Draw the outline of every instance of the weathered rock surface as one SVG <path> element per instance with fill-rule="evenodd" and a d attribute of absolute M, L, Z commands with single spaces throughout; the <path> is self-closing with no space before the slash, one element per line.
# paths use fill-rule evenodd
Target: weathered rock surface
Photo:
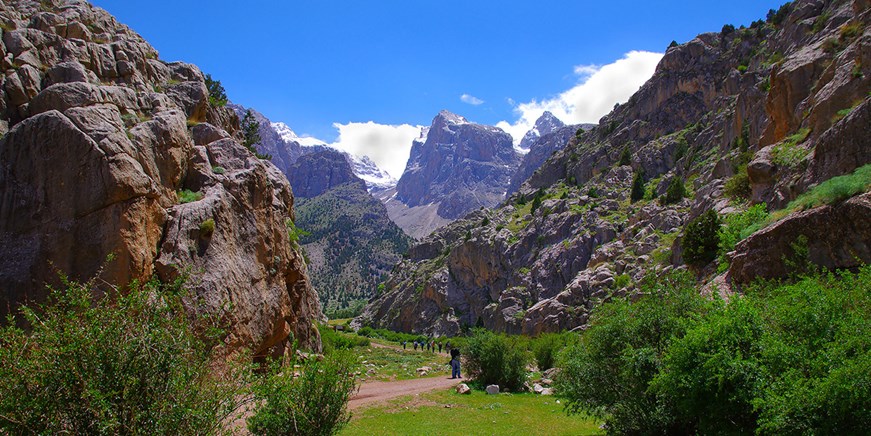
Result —
<path fill-rule="evenodd" d="M 750 236 L 736 246 L 727 278 L 734 284 L 747 284 L 758 278 L 768 279 L 779 278 L 803 271 L 793 269 L 810 264 L 830 270 L 841 269 L 851 269 L 871 263 L 871 192 L 835 205 L 820 207 L 794 214 Z"/>
<path fill-rule="evenodd" d="M 532 129 L 526 133 L 519 143 L 519 147 L 524 150 L 531 150 L 533 146 L 540 138 L 553 132 L 565 126 L 566 125 L 549 111 L 545 111 L 536 121 Z"/>
<path fill-rule="evenodd" d="M 688 221 L 710 209 L 724 215 L 741 211 L 749 201 L 766 203 L 771 210 L 782 207 L 814 185 L 869 163 L 869 63 L 863 62 L 871 53 L 871 5 L 867 2 L 800 0 L 786 6 L 787 17 L 780 23 L 757 21 L 753 27 L 706 34 L 667 50 L 651 79 L 635 95 L 600 120 L 596 128 L 571 136 L 496 210 L 477 211 L 434 232 L 411 249 L 385 283 L 385 292 L 372 300 L 355 323 L 435 335 L 452 335 L 472 326 L 528 335 L 585 328 L 591 310 L 605 300 L 637 294 L 637 284 L 645 277 L 683 268 L 681 232 Z M 866 205 L 866 195 L 839 205 L 799 213 L 739 244 L 729 273 L 738 285 L 757 277 L 784 277 L 783 257 L 800 234 L 806 238 L 813 262 L 828 268 L 852 267 L 867 258 L 869 240 Z M 668 205 L 662 199 L 672 179 L 683 182 L 689 197 Z M 628 198 L 635 173 L 645 181 L 645 198 L 633 203 Z M 630 151 L 630 165 L 618 165 L 624 148 Z M 702 281 L 716 268 L 712 265 L 699 271 Z M 730 187 L 744 183 L 742 192 L 728 194 Z"/>
<path fill-rule="evenodd" d="M 335 187 L 349 183 L 358 185 L 362 190 L 366 192 L 366 184 L 354 174 L 348 161 L 343 153 L 325 148 L 323 150 L 301 156 L 288 168 L 287 174 L 296 195 L 301 198 L 312 198 L 320 195 Z"/>
<path fill-rule="evenodd" d="M 511 175 L 519 164 L 520 157 L 514 149 L 511 136 L 498 128 L 471 123 L 462 117 L 443 110 L 435 117 L 424 142 L 414 142 L 406 169 L 397 186 L 397 198 L 407 206 L 414 207 L 438 202 L 438 216 L 449 219 L 459 218 L 480 207 L 493 207 L 501 201 Z"/>
<path fill-rule="evenodd" d="M 523 158 L 520 165 L 517 170 L 512 176 L 508 187 L 507 194 L 509 196 L 518 190 L 523 182 L 527 180 L 547 159 L 557 151 L 563 148 L 576 133 L 579 129 L 583 129 L 583 126 L 559 126 L 543 134 L 530 144 L 529 151 Z"/>
<path fill-rule="evenodd" d="M 289 239 L 285 221 L 294 217 L 291 185 L 273 164 L 256 159 L 232 137 L 238 132 L 238 118 L 229 109 L 210 106 L 202 73 L 193 64 L 160 62 L 156 51 L 135 33 L 106 13 L 82 1 L 22 1 L 0 2 L 0 18 L 11 30 L 3 30 L 5 82 L 0 89 L 0 121 L 0 245 L 5 250 L 0 262 L 0 311 L 4 315 L 20 303 L 45 299 L 45 283 L 58 284 L 56 270 L 75 280 L 88 280 L 99 274 L 99 282 L 121 287 L 133 279 L 146 280 L 155 275 L 167 282 L 187 273 L 192 294 L 188 302 L 191 315 L 222 315 L 230 326 L 224 341 L 227 353 L 246 347 L 258 354 L 284 354 L 289 337 L 314 350 L 321 347 L 313 322 L 321 316 L 316 294 L 310 286 L 302 257 Z M 201 193 L 201 199 L 179 205 L 178 192 L 184 190 Z"/>

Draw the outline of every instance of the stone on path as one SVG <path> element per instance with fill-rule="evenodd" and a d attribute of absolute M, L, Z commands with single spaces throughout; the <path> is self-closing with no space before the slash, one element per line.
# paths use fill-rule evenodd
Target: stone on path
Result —
<path fill-rule="evenodd" d="M 456 386 L 456 392 L 459 394 L 471 394 L 471 390 L 468 385 L 464 384 L 466 383 L 462 383 Z"/>
<path fill-rule="evenodd" d="M 490 395 L 498 394 L 500 390 L 498 385 L 488 385 L 486 388 L 486 393 Z"/>

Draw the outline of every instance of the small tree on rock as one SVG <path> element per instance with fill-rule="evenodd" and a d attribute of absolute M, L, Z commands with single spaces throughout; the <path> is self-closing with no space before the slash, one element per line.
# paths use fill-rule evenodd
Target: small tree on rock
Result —
<path fill-rule="evenodd" d="M 642 171 L 636 171 L 634 177 L 630 195 L 630 199 L 633 203 L 640 200 L 644 197 L 645 193 L 645 184 L 643 176 Z"/>
<path fill-rule="evenodd" d="M 241 122 L 241 127 L 243 138 L 243 145 L 253 153 L 260 159 L 271 159 L 271 156 L 267 154 L 260 154 L 255 147 L 262 140 L 259 131 L 261 122 L 257 121 L 251 110 L 249 109 L 244 116 Z"/>
<path fill-rule="evenodd" d="M 685 186 L 681 178 L 675 175 L 671 180 L 667 188 L 666 193 L 664 200 L 664 204 L 674 204 L 680 202 L 687 194 Z"/>
<path fill-rule="evenodd" d="M 714 210 L 709 210 L 687 224 L 684 237 L 681 244 L 684 251 L 683 256 L 687 264 L 698 267 L 702 267 L 712 261 L 716 256 L 719 244 L 719 231 L 721 224 L 720 218 Z"/>

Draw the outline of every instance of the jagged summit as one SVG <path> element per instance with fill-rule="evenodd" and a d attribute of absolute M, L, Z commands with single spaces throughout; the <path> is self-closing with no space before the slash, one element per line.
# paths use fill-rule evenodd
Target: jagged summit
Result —
<path fill-rule="evenodd" d="M 524 136 L 520 142 L 519 147 L 521 150 L 528 151 L 531 147 L 539 138 L 552 132 L 559 128 L 564 127 L 565 123 L 560 120 L 549 111 L 545 111 L 536 121 L 532 129 L 529 130 Z"/>

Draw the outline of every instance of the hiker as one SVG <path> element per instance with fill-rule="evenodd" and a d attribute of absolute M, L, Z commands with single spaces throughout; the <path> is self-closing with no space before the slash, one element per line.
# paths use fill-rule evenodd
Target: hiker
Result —
<path fill-rule="evenodd" d="M 406 348 L 406 343 L 407 343 L 406 341 L 402 341 L 402 346 L 404 351 Z"/>
<path fill-rule="evenodd" d="M 427 352 L 430 352 L 431 351 L 430 347 L 430 343 L 428 341 L 426 344 Z"/>
<path fill-rule="evenodd" d="M 451 349 L 451 346 L 450 341 L 447 341 L 445 348 L 446 348 L 446 352 L 450 353 Z"/>
<path fill-rule="evenodd" d="M 442 344 L 440 341 L 438 344 L 438 352 L 441 353 L 442 351 Z"/>
<path fill-rule="evenodd" d="M 418 346 L 418 342 L 416 340 L 413 342 L 414 350 L 416 351 Z"/>
<path fill-rule="evenodd" d="M 451 379 L 462 378 L 460 372 L 460 361 L 459 354 L 460 356 L 459 350 L 455 349 L 451 349 L 451 359 L 449 363 L 452 371 L 452 375 Z"/>

